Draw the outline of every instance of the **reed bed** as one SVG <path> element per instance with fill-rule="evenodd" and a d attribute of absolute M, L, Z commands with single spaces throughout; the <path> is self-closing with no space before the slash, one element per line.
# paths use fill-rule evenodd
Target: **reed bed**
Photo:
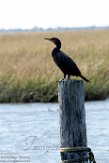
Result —
<path fill-rule="evenodd" d="M 31 33 L 16 33 L 0 34 L 0 102 L 52 102 L 57 101 L 57 81 L 63 77 L 62 73 L 54 63 L 51 56 L 51 51 L 54 46 L 53 44 L 43 39 L 45 37 L 51 37 L 55 36 L 60 38 L 62 42 L 62 51 L 66 52 L 77 64 L 81 71 L 83 75 L 87 77 L 90 81 L 90 83 L 84 82 L 85 86 L 85 96 L 86 100 L 99 100 L 107 98 L 109 95 L 109 30 L 91 30 L 83 31 L 67 31 L 53 32 Z"/>

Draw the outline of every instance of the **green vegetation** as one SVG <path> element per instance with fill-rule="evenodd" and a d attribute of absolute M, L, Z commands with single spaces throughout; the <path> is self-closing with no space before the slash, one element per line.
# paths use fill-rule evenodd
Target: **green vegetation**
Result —
<path fill-rule="evenodd" d="M 94 30 L 90 31 L 73 31 L 53 32 L 31 33 L 22 33 L 0 34 L 0 102 L 33 102 L 38 101 L 42 102 L 57 101 L 57 80 L 61 79 L 64 76 L 58 68 L 54 63 L 51 56 L 51 51 L 54 45 L 48 42 L 43 39 L 45 37 L 50 37 L 55 36 L 60 38 L 62 42 L 62 50 L 67 53 L 71 57 L 72 57 L 79 67 L 83 75 L 90 79 L 90 83 L 85 82 L 85 94 L 86 100 L 95 100 L 104 99 L 109 96 L 109 30 Z"/>

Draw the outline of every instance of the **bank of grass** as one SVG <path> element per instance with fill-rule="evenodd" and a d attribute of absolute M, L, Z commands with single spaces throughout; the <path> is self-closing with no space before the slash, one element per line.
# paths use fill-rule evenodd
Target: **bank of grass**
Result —
<path fill-rule="evenodd" d="M 52 60 L 51 53 L 51 49 L 55 46 L 42 38 L 46 37 L 50 37 L 54 36 L 60 38 L 62 42 L 62 50 L 66 52 L 69 56 L 73 58 L 81 70 L 82 74 L 90 80 L 90 84 L 85 82 L 85 94 L 86 100 L 95 100 L 104 99 L 108 97 L 109 93 L 109 30 L 93 30 L 91 31 L 71 31 L 53 32 L 31 33 L 20 33 L 14 34 L 16 33 L 6 34 L 0 34 L 0 102 L 34 102 L 38 101 L 43 102 L 51 102 L 57 100 L 57 80 L 62 79 L 63 75 L 57 67 Z"/>

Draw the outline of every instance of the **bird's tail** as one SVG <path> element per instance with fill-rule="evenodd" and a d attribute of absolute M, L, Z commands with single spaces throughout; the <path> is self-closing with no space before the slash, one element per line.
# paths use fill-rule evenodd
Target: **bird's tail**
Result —
<path fill-rule="evenodd" d="M 88 82 L 90 81 L 81 74 L 81 76 L 79 76 L 87 82 Z"/>

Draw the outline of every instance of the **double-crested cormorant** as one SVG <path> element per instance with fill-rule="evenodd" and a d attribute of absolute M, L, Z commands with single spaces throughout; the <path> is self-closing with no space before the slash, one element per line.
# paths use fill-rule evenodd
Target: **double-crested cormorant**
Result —
<path fill-rule="evenodd" d="M 66 76 L 67 75 L 68 75 L 68 79 L 70 79 L 71 74 L 73 76 L 79 76 L 87 82 L 89 82 L 89 80 L 84 77 L 81 73 L 79 69 L 73 60 L 63 52 L 60 50 L 61 46 L 61 42 L 58 38 L 54 37 L 52 38 L 45 38 L 45 39 L 50 41 L 54 43 L 56 46 L 52 51 L 52 56 L 54 60 L 54 61 L 64 74 L 64 79 Z"/>

